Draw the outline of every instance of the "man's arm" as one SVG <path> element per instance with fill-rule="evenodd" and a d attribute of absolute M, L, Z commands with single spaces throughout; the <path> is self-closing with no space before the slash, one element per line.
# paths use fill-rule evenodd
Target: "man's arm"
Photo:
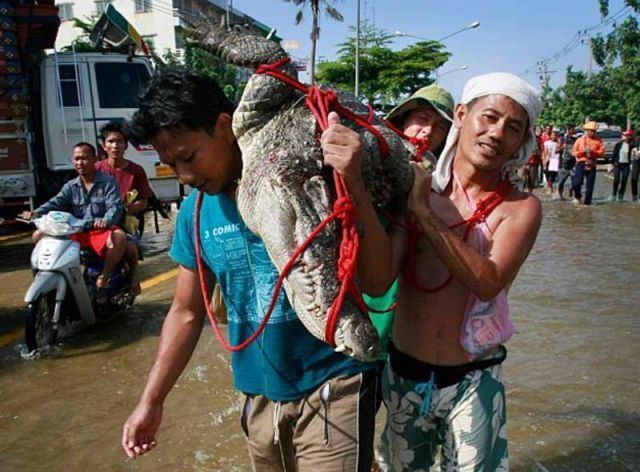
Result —
<path fill-rule="evenodd" d="M 603 157 L 605 153 L 605 149 L 604 144 L 601 140 L 597 140 L 597 145 L 596 143 L 595 149 L 591 150 L 591 158 L 593 159 L 601 157 Z"/>
<path fill-rule="evenodd" d="M 33 214 L 37 216 L 41 216 L 53 211 L 68 211 L 72 201 L 71 191 L 69 182 L 66 182 L 57 194 L 34 211 Z"/>
<path fill-rule="evenodd" d="M 550 150 L 549 146 L 545 143 L 542 154 L 542 160 L 543 164 L 546 164 L 549 160 L 549 150 Z"/>
<path fill-rule="evenodd" d="M 526 259 L 535 241 L 542 219 L 541 205 L 536 197 L 524 197 L 518 203 L 518 211 L 511 212 L 496 228 L 490 253 L 485 256 L 468 244 L 452 230 L 434 213 L 428 204 L 431 184 L 431 176 L 418 166 L 414 166 L 416 178 L 409 200 L 409 207 L 416 217 L 418 224 L 429 239 L 440 259 L 454 278 L 463 284 L 479 298 L 484 301 L 490 300 L 496 296 L 513 281 L 519 269 Z"/>
<path fill-rule="evenodd" d="M 572 150 L 572 155 L 578 159 L 584 159 L 586 158 L 586 154 L 582 144 L 583 140 L 583 138 L 578 138 L 574 143 Z"/>
<path fill-rule="evenodd" d="M 611 166 L 617 166 L 619 162 L 619 156 L 621 148 L 622 142 L 623 141 L 620 141 L 615 144 L 612 156 Z"/>
<path fill-rule="evenodd" d="M 203 326 L 205 307 L 200 289 L 198 272 L 180 265 L 177 278 L 175 295 L 161 332 L 157 354 L 140 401 L 125 423 L 123 430 L 122 445 L 127 455 L 132 459 L 151 450 L 156 444 L 155 436 L 161 423 L 164 400 L 184 369 L 196 346 Z M 207 282 L 209 287 L 213 287 L 212 275 Z"/>
<path fill-rule="evenodd" d="M 131 204 L 125 205 L 128 213 L 135 215 L 147 209 L 149 199 L 152 193 L 152 192 L 146 173 L 141 166 L 136 166 L 133 183 L 133 187 L 138 193 L 138 198 L 133 202 Z"/>
<path fill-rule="evenodd" d="M 107 210 L 103 218 L 107 227 L 120 223 L 124 207 L 120 195 L 120 191 L 117 183 L 114 179 L 109 179 L 111 180 L 105 184 L 105 201 Z"/>
<path fill-rule="evenodd" d="M 145 210 L 148 206 L 148 199 L 144 198 L 140 198 L 129 204 L 125 204 L 126 209 L 129 214 L 135 215 Z"/>
<path fill-rule="evenodd" d="M 357 219 L 362 228 L 358 258 L 358 280 L 362 290 L 366 293 L 376 296 L 384 294 L 393 281 L 391 270 L 391 245 L 362 179 L 361 168 L 361 160 L 362 146 L 359 135 L 349 128 L 340 124 L 340 120 L 336 112 L 331 112 L 329 116 L 330 127 L 322 134 L 321 142 L 325 163 L 333 168 L 343 176 L 357 213 Z"/>

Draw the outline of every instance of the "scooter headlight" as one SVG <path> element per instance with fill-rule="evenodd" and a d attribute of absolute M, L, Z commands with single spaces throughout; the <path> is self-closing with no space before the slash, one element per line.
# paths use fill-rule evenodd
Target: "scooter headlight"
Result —
<path fill-rule="evenodd" d="M 54 236 L 63 236 L 69 234 L 71 227 L 69 223 L 69 214 L 64 212 L 53 211 L 48 213 L 44 218 L 44 223 L 41 229 L 47 234 Z"/>

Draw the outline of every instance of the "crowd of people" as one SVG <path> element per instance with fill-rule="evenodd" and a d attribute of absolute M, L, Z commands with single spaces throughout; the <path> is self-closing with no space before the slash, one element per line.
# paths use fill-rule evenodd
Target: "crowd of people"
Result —
<path fill-rule="evenodd" d="M 537 126 L 535 130 L 536 138 L 536 147 L 525 166 L 519 170 L 519 176 L 523 181 L 523 188 L 531 192 L 538 187 L 543 187 L 558 200 L 565 200 L 567 195 L 576 205 L 591 205 L 597 172 L 597 160 L 605 158 L 605 149 L 602 139 L 597 136 L 597 122 L 587 121 L 578 132 L 574 125 L 568 125 L 564 128 L 554 128 L 549 124 L 544 127 Z M 638 202 L 638 181 L 640 174 L 640 137 L 635 137 L 632 129 L 621 132 L 621 140 L 615 144 L 607 171 L 613 175 L 613 183 L 610 202 L 623 202 L 628 179 L 631 173 L 631 202 Z M 583 196 L 582 189 L 586 182 L 586 188 Z M 568 195 L 564 192 L 568 185 Z"/>

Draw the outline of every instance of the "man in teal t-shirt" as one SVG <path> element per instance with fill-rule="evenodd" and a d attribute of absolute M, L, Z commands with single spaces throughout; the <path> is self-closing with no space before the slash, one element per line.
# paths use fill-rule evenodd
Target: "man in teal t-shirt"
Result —
<path fill-rule="evenodd" d="M 386 119 L 399 128 L 409 137 L 414 137 L 428 140 L 431 152 L 424 156 L 425 165 L 435 165 L 438 156 L 442 150 L 448 132 L 453 120 L 453 110 L 454 104 L 453 97 L 443 88 L 437 85 L 430 85 L 419 89 L 415 93 L 391 110 Z M 381 346 L 379 361 L 382 369 L 387 358 L 387 344 L 393 322 L 393 308 L 396 298 L 398 281 L 396 280 L 384 295 L 377 297 L 364 296 L 366 304 L 370 307 L 370 317 L 379 334 Z"/>
<path fill-rule="evenodd" d="M 124 425 L 122 445 L 128 456 L 134 459 L 156 446 L 155 436 L 160 425 L 164 400 L 188 361 L 198 341 L 204 322 L 205 302 L 200 290 L 195 248 L 196 197 L 198 192 L 204 193 L 199 214 L 201 253 L 209 288 L 218 281 L 227 309 L 230 344 L 238 345 L 255 332 L 268 309 L 278 276 L 261 240 L 248 230 L 237 211 L 235 193 L 242 170 L 241 154 L 231 128 L 233 107 L 215 81 L 201 74 L 176 68 L 157 71 L 142 99 L 140 107 L 128 125 L 129 132 L 135 140 L 153 143 L 163 162 L 171 166 L 181 182 L 195 188 L 180 208 L 170 255 L 180 265 L 174 299 L 162 329 L 157 356 L 140 401 Z M 376 381 L 375 364 L 355 361 L 315 338 L 301 324 L 285 295 L 281 291 L 274 311 L 263 332 L 247 348 L 231 354 L 234 386 L 244 395 L 241 420 L 254 470 L 370 470 L 373 453 Z"/>

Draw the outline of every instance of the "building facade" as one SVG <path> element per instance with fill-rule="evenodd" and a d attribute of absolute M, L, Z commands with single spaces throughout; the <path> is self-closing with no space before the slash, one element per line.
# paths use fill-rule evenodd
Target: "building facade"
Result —
<path fill-rule="evenodd" d="M 203 16 L 219 21 L 224 21 L 228 14 L 232 24 L 246 24 L 255 32 L 266 36 L 271 32 L 271 28 L 248 15 L 232 7 L 232 1 L 228 0 L 56 0 L 61 23 L 55 45 L 56 49 L 61 49 L 71 44 L 83 31 L 73 26 L 73 19 L 77 18 L 84 21 L 95 19 L 102 13 L 108 4 L 112 4 L 136 29 L 146 42 L 161 56 L 168 50 L 180 54 L 183 46 L 182 39 L 179 33 L 180 29 L 187 27 L 188 21 Z"/>

